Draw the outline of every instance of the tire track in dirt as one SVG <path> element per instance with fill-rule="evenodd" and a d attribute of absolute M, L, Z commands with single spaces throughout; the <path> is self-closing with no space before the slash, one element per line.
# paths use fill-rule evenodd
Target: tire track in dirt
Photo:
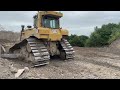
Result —
<path fill-rule="evenodd" d="M 80 55 L 75 56 L 79 59 L 79 58 L 81 58 L 81 57 L 85 59 L 80 59 L 80 61 L 90 63 L 97 65 L 103 66 L 108 68 L 111 68 L 120 71 L 120 66 L 116 65 L 116 63 L 114 63 L 114 61 L 113 61 L 114 59 L 112 59 L 112 61 L 109 60 L 109 62 L 107 62 L 107 60 L 105 60 L 104 58 L 101 58 L 101 60 L 100 59 L 98 59 L 98 57 L 94 58 L 92 57 L 92 58 L 87 58 L 88 57 L 80 56 Z M 102 59 L 104 59 L 103 61 Z M 119 64 L 120 62 L 118 62 Z M 111 64 L 112 62 L 113 64 Z"/>
<path fill-rule="evenodd" d="M 53 62 L 51 66 L 56 67 L 58 70 L 58 68 L 63 71 L 67 72 L 67 73 L 63 73 L 68 79 L 67 74 L 68 73 L 70 73 L 71 74 L 71 78 L 78 79 L 82 78 L 80 79 L 91 78 L 89 77 L 93 78 L 92 77 L 94 78 L 98 78 L 98 76 L 94 75 L 90 72 L 90 68 L 89 70 L 85 65 L 84 67 L 84 64 L 79 61 L 75 59 L 75 60 L 62 63 L 61 65 L 61 63 Z"/>

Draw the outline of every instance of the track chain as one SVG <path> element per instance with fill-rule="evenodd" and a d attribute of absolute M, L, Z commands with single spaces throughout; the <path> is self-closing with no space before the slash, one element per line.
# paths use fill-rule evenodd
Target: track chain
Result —
<path fill-rule="evenodd" d="M 35 67 L 49 64 L 50 57 L 49 53 L 47 49 L 43 43 L 44 42 L 42 42 L 39 40 L 35 38 L 28 38 L 27 40 L 32 52 L 34 56 L 34 58 L 36 62 L 35 66 L 34 64 Z"/>
<path fill-rule="evenodd" d="M 69 60 L 74 59 L 75 56 L 74 53 L 75 52 L 73 48 L 67 40 L 68 39 L 62 39 L 61 44 L 61 45 L 66 54 L 66 59 Z"/>

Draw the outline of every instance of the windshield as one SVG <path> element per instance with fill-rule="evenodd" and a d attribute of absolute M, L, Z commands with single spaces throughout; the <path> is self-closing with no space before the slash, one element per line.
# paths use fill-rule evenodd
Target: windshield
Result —
<path fill-rule="evenodd" d="M 52 28 L 55 29 L 59 28 L 59 18 L 51 17 L 44 17 L 43 19 L 43 23 L 44 27 L 48 28 Z"/>

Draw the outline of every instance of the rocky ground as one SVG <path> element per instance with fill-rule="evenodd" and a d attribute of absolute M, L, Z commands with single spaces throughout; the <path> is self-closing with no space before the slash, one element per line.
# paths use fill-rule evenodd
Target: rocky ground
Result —
<path fill-rule="evenodd" d="M 15 76 L 15 71 L 14 73 L 11 69 L 11 64 L 16 70 L 20 69 L 24 69 L 22 68 L 27 67 L 30 69 L 24 72 L 22 75 L 17 78 L 18 79 L 120 79 L 120 58 L 119 49 L 117 49 L 117 50 L 111 47 L 99 48 L 88 48 L 74 47 L 75 51 L 75 59 L 71 61 L 61 61 L 61 60 L 57 58 L 51 59 L 50 64 L 46 66 L 44 66 L 37 68 L 32 68 L 29 64 L 22 61 L 16 60 L 17 59 L 13 60 L 3 59 L 1 57 L 0 62 L 0 78 L 3 79 L 16 79 Z"/>

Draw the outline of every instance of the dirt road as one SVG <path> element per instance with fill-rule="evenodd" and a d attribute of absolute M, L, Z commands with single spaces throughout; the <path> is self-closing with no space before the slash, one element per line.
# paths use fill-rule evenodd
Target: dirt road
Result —
<path fill-rule="evenodd" d="M 7 60 L 1 59 L 0 62 L 0 78 L 10 78 L 14 79 L 14 73 L 11 73 L 8 66 L 12 64 L 13 64 L 15 68 L 20 69 L 24 68 L 25 67 L 29 67 L 29 72 L 26 72 L 21 75 L 18 79 L 23 79 L 21 78 L 28 79 L 118 79 L 116 78 L 120 79 L 120 56 L 118 52 L 117 54 L 107 48 L 86 48 L 74 47 L 75 51 L 76 51 L 75 56 L 75 60 L 71 61 L 62 61 L 59 59 L 55 58 L 51 60 L 49 65 L 37 68 L 31 68 L 30 65 L 21 61 L 15 60 Z"/>

